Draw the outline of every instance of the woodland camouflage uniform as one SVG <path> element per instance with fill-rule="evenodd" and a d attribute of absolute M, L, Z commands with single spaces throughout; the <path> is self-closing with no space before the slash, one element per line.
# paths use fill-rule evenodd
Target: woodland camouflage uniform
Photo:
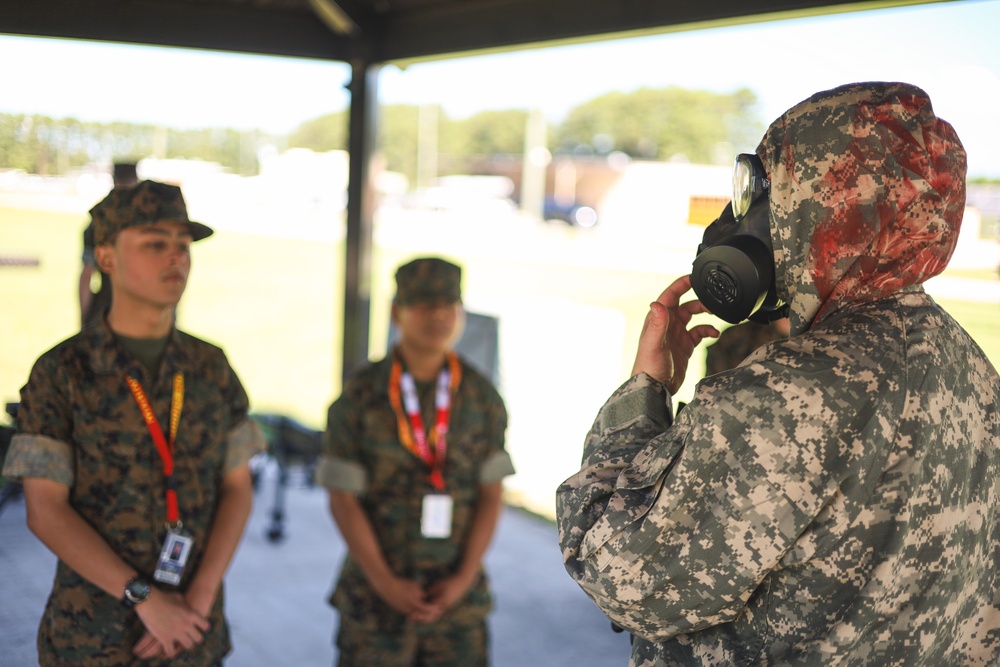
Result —
<path fill-rule="evenodd" d="M 342 397 L 331 406 L 328 418 L 327 441 L 317 478 L 320 485 L 356 493 L 377 534 L 384 555 L 393 572 L 427 586 L 457 570 L 474 513 L 480 484 L 498 481 L 514 471 L 503 446 L 507 417 L 502 401 L 491 383 L 463 362 L 461 383 L 453 403 L 444 476 L 447 490 L 454 500 L 452 534 L 446 539 L 421 537 L 421 499 L 434 490 L 428 480 L 426 465 L 400 444 L 395 416 L 387 394 L 391 356 L 364 369 L 346 384 Z M 339 610 L 342 625 L 354 626 L 366 635 L 397 635 L 400 642 L 407 633 L 423 631 L 436 634 L 454 623 L 465 628 L 483 623 L 491 608 L 491 598 L 484 574 L 460 603 L 446 612 L 438 622 L 424 626 L 412 623 L 381 600 L 368 584 L 358 564 L 348 554 L 330 602 Z M 433 424 L 434 382 L 417 384 L 425 422 Z M 461 652 L 452 640 L 444 640 L 440 649 Z M 340 642 L 351 639 L 351 633 L 340 632 Z M 395 654 L 401 647 L 387 646 L 387 654 Z"/>
<path fill-rule="evenodd" d="M 156 378 L 119 343 L 103 319 L 47 352 L 37 361 L 21 394 L 18 425 L 3 471 L 9 478 L 42 477 L 70 486 L 70 505 L 98 531 L 116 553 L 151 581 L 164 536 L 165 494 L 161 460 L 125 378 L 129 374 L 143 385 L 160 424 L 169 424 L 174 373 L 184 373 L 184 403 L 175 443 L 175 471 L 181 520 L 194 537 L 193 549 L 179 590 L 185 590 L 200 561 L 215 512 L 219 484 L 225 471 L 245 463 L 265 445 L 259 431 L 247 417 L 248 401 L 243 388 L 221 349 L 174 329 Z M 131 650 L 146 629 L 134 611 L 84 579 L 59 560 L 53 590 L 43 615 L 38 637 L 39 660 L 42 666 L 71 664 L 111 666 L 161 664 L 137 659 Z M 229 632 L 223 616 L 223 596 L 220 592 L 209 618 L 211 626 L 202 643 L 162 664 L 202 666 L 218 661 L 230 650 Z"/>
<path fill-rule="evenodd" d="M 387 563 L 395 574 L 428 586 L 458 570 L 475 513 L 480 485 L 498 482 L 515 471 L 504 445 L 507 415 L 504 403 L 492 383 L 459 358 L 461 381 L 452 399 L 443 476 L 447 493 L 453 497 L 452 529 L 449 538 L 426 538 L 421 533 L 422 498 L 435 490 L 428 479 L 428 466 L 401 444 L 396 416 L 387 390 L 395 351 L 384 359 L 363 368 L 346 381 L 342 394 L 330 407 L 324 449 L 317 471 L 317 482 L 327 488 L 354 493 L 371 523 Z M 434 623 L 415 623 L 386 604 L 370 586 L 354 557 L 348 552 L 330 601 L 339 613 L 338 647 L 342 665 L 406 665 L 416 643 L 435 653 L 429 664 L 446 664 L 473 667 L 487 664 L 487 640 L 485 620 L 493 604 L 485 574 L 481 575 L 463 599 Z M 434 259 L 413 261 L 399 270 L 396 303 L 408 304 L 424 300 L 459 301 L 459 267 Z M 424 424 L 434 424 L 435 382 L 415 382 Z"/>
<path fill-rule="evenodd" d="M 1000 662 L 1000 455 L 1000 378 L 977 344 L 920 286 L 943 269 L 955 248 L 965 201 L 965 153 L 951 126 L 935 117 L 925 92 L 908 84 L 853 84 L 812 96 L 772 123 L 757 151 L 771 180 L 770 207 L 778 292 L 790 306 L 791 337 L 756 350 L 743 366 L 705 378 L 674 424 L 667 389 L 643 373 L 629 380 L 605 403 L 586 441 L 582 470 L 562 484 L 557 497 L 561 546 L 568 571 L 611 619 L 635 634 L 631 665 L 828 665 L 921 667 L 996 665 Z"/>

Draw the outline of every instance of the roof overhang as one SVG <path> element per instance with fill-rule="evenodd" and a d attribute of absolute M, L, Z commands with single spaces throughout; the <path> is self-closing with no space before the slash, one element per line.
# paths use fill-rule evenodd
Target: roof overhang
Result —
<path fill-rule="evenodd" d="M 726 25 L 921 4 L 920 0 L 889 0 L 833 3 L 820 0 L 703 0 L 699 2 L 672 0 L 632 0 L 626 3 L 603 0 L 145 0 L 7 0 L 0 16 L 0 32 L 9 34 L 178 47 L 351 62 L 359 58 L 368 63 L 408 63 L 475 54 L 698 29 Z"/>

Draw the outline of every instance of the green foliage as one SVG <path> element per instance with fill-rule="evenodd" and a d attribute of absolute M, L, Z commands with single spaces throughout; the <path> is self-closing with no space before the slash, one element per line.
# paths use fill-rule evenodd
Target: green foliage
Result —
<path fill-rule="evenodd" d="M 442 136 L 441 150 L 443 153 L 462 154 L 473 156 L 487 156 L 499 154 L 518 154 L 523 152 L 528 111 L 512 109 L 481 112 L 465 120 L 449 122 L 448 135 Z"/>
<path fill-rule="evenodd" d="M 0 164 L 9 168 L 21 169 L 27 172 L 37 173 L 37 157 L 40 151 L 37 139 L 32 131 L 32 121 L 30 117 L 19 115 L 0 114 Z"/>
<path fill-rule="evenodd" d="M 256 173 L 256 151 L 261 143 L 272 139 L 256 131 L 242 132 L 236 130 L 219 128 L 195 130 L 177 130 L 149 125 L 120 122 L 105 123 L 85 122 L 72 118 L 54 119 L 41 115 L 0 114 L 0 167 L 44 175 L 55 175 L 96 162 L 110 162 L 127 158 L 136 160 L 153 155 L 166 158 L 195 158 L 216 162 L 233 171 L 245 174 Z"/>
<path fill-rule="evenodd" d="M 524 110 L 503 110 L 485 111 L 463 120 L 442 119 L 439 135 L 439 173 L 443 175 L 466 173 L 476 173 L 479 166 L 496 156 L 519 155 L 523 153 L 528 112 Z"/>
<path fill-rule="evenodd" d="M 742 89 L 730 94 L 723 94 L 670 87 L 665 89 L 643 88 L 630 93 L 613 92 L 596 98 L 573 109 L 553 134 L 552 147 L 559 152 L 607 154 L 612 151 L 621 151 L 635 158 L 666 160 L 681 156 L 692 162 L 710 164 L 730 161 L 735 150 L 752 150 L 764 130 L 754 111 L 756 97 L 750 90 Z"/>
<path fill-rule="evenodd" d="M 409 179 L 411 183 L 416 182 L 417 164 L 417 141 L 419 122 L 419 107 L 411 105 L 390 105 L 380 108 L 379 131 L 377 139 L 378 150 L 388 170 L 404 173 Z"/>
<path fill-rule="evenodd" d="M 319 117 L 303 123 L 291 133 L 288 139 L 288 147 L 308 148 L 320 152 L 348 149 L 348 130 L 349 120 L 348 111 L 344 110 Z"/>
<path fill-rule="evenodd" d="M 405 174 L 413 184 L 417 181 L 418 137 L 423 122 L 425 131 L 437 134 L 437 172 L 443 175 L 466 172 L 470 163 L 478 158 L 500 154 L 520 154 L 523 150 L 525 126 L 528 112 L 521 110 L 506 110 L 481 112 L 467 119 L 457 120 L 450 119 L 437 107 L 421 107 L 406 105 L 390 105 L 381 108 L 378 145 L 387 169 Z"/>
<path fill-rule="evenodd" d="M 256 173 L 256 151 L 266 143 L 324 151 L 348 149 L 349 113 L 343 110 L 306 121 L 285 138 L 272 137 L 259 132 L 217 128 L 182 130 L 121 122 L 95 123 L 35 116 L 0 114 L 0 166 L 40 174 L 59 174 L 91 163 L 149 156 L 196 159 L 216 162 L 235 172 L 247 175 Z M 621 151 L 639 159 L 669 159 L 681 155 L 696 163 L 727 163 L 737 150 L 751 150 L 764 130 L 754 111 L 756 96 L 746 88 L 727 94 L 670 88 L 606 94 L 574 108 L 563 123 L 549 131 L 550 146 L 554 151 L 596 154 Z M 437 107 L 420 108 L 412 105 L 388 105 L 380 108 L 378 146 L 386 168 L 406 175 L 416 183 L 420 123 L 436 132 L 437 174 L 462 173 L 487 157 L 522 154 L 528 113 L 518 109 L 484 111 L 465 119 L 450 119 Z"/>
<path fill-rule="evenodd" d="M 416 178 L 420 125 L 423 121 L 429 130 L 437 133 L 437 149 L 441 173 L 457 173 L 462 171 L 470 158 L 500 154 L 522 153 L 527 112 L 519 110 L 485 111 L 463 120 L 451 120 L 437 107 L 422 108 L 411 105 L 386 105 L 379 109 L 379 132 L 377 140 L 378 149 L 389 170 L 405 173 L 412 183 Z M 288 138 L 288 146 L 307 148 L 318 151 L 343 150 L 348 149 L 348 112 L 341 111 L 302 123 Z"/>

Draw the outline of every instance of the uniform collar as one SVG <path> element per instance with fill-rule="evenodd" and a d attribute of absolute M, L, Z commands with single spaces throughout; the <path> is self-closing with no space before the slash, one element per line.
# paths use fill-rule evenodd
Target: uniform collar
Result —
<path fill-rule="evenodd" d="M 93 370 L 99 374 L 127 374 L 137 378 L 148 379 L 148 373 L 139 361 L 118 342 L 108 324 L 106 318 L 102 317 L 100 321 L 80 332 L 89 348 L 93 350 L 92 361 Z M 180 371 L 187 372 L 190 358 L 190 353 L 185 344 L 186 335 L 172 326 L 169 336 L 162 364 L 160 376 Z"/>

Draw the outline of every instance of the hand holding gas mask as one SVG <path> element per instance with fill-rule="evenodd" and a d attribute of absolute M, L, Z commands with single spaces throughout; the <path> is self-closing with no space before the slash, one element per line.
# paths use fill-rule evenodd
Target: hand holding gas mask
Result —
<path fill-rule="evenodd" d="M 692 269 L 691 284 L 700 301 L 715 315 L 734 325 L 747 319 L 756 322 L 765 323 L 787 316 L 788 308 L 777 296 L 773 247 L 770 234 L 769 194 L 770 184 L 760 158 L 754 154 L 742 154 L 737 157 L 734 172 L 732 201 L 706 230 Z"/>
<path fill-rule="evenodd" d="M 765 323 L 787 316 L 788 306 L 777 298 L 773 249 L 770 235 L 769 184 L 763 165 L 757 155 L 741 154 L 735 161 L 733 200 L 706 230 L 690 275 L 677 279 L 652 304 L 641 334 L 632 374 L 644 373 L 663 383 L 671 394 L 676 393 L 684 379 L 688 361 L 695 347 L 706 337 L 719 337 L 719 332 L 710 325 L 698 325 L 688 328 L 692 315 L 709 312 L 734 325 L 747 319 Z M 692 287 L 699 300 L 682 303 L 679 298 Z"/>

